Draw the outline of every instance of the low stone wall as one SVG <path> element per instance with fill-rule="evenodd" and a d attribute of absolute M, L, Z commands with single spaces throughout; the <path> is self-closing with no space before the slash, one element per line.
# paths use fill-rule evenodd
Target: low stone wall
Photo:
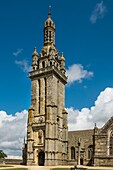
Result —
<path fill-rule="evenodd" d="M 21 165 L 22 164 L 22 160 L 20 159 L 0 159 L 0 164 L 10 164 Z"/>
<path fill-rule="evenodd" d="M 68 165 L 73 165 L 77 164 L 77 161 L 75 160 L 68 160 Z"/>
<path fill-rule="evenodd" d="M 95 166 L 104 166 L 113 167 L 113 157 L 112 156 L 110 157 L 95 157 L 95 158 L 94 162 Z"/>

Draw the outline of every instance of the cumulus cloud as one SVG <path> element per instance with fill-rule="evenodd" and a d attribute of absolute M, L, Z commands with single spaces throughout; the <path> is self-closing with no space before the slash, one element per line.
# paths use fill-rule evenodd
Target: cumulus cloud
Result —
<path fill-rule="evenodd" d="M 99 2 L 101 3 L 97 3 L 93 11 L 92 10 L 92 15 L 90 17 L 91 24 L 92 22 L 93 24 L 97 22 L 96 21 L 99 19 L 102 19 L 104 17 L 107 10 L 105 4 L 104 6 L 103 1 Z"/>
<path fill-rule="evenodd" d="M 77 110 L 72 107 L 71 108 L 67 108 L 68 114 L 68 120 L 69 130 L 91 129 L 92 129 L 96 121 L 97 125 L 99 128 L 103 126 L 110 117 L 113 116 L 113 88 L 106 88 L 105 90 L 101 92 L 97 98 L 97 99 L 94 104 L 95 105 L 90 108 L 82 108 L 81 110 Z M 9 115 L 4 111 L 0 111 L 0 149 L 4 150 L 5 153 L 8 154 L 8 157 L 13 158 L 18 158 L 21 156 L 22 150 L 22 145 L 24 138 L 25 135 L 26 137 L 27 125 L 27 118 L 28 112 L 25 110 L 21 112 L 18 112 L 14 115 Z"/>
<path fill-rule="evenodd" d="M 21 112 L 18 112 L 14 115 L 9 115 L 4 111 L 0 111 L 0 149 L 2 149 L 8 156 L 13 158 L 14 157 L 18 158 L 21 157 L 22 149 L 22 145 L 24 138 L 26 135 L 27 119 L 27 111 L 25 110 Z"/>
<path fill-rule="evenodd" d="M 84 70 L 83 66 L 80 64 L 73 64 L 71 67 L 70 65 L 66 71 L 66 75 L 68 76 L 68 83 L 70 84 L 74 82 L 75 81 L 79 81 L 80 82 L 83 80 L 81 79 L 86 79 L 92 77 L 93 76 L 93 72 L 91 71 Z"/>
<path fill-rule="evenodd" d="M 24 71 L 22 72 L 27 72 L 31 71 L 31 66 L 29 64 L 28 60 L 25 59 L 21 61 L 16 60 L 15 63 L 17 65 Z"/>
<path fill-rule="evenodd" d="M 20 54 L 22 53 L 23 49 L 17 49 L 14 53 L 13 51 L 13 55 L 16 57 Z"/>
<path fill-rule="evenodd" d="M 94 127 L 94 123 L 97 123 L 97 125 L 99 128 L 103 126 L 110 117 L 113 116 L 113 88 L 106 88 L 105 90 L 100 93 L 96 101 L 95 102 L 94 107 L 93 105 L 90 109 L 88 108 L 84 108 L 80 110 L 82 111 L 77 110 L 73 108 L 67 108 L 68 114 L 69 112 L 68 118 L 69 126 L 69 130 L 84 129 L 92 129 Z"/>

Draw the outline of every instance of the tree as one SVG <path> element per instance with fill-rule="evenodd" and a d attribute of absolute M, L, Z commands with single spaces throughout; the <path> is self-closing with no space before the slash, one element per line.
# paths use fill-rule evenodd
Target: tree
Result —
<path fill-rule="evenodd" d="M 0 150 L 0 158 L 4 158 L 8 156 L 2 151 L 4 150 Z"/>

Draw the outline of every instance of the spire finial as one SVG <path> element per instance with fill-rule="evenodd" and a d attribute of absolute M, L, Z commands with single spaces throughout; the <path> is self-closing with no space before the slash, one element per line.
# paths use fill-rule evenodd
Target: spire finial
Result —
<path fill-rule="evenodd" d="M 36 56 L 34 55 L 38 56 L 37 49 L 36 51 L 36 47 L 35 45 L 34 50 L 32 54 L 32 56 Z"/>
<path fill-rule="evenodd" d="M 62 51 L 61 60 L 64 61 L 65 61 L 64 54 Z"/>
<path fill-rule="evenodd" d="M 52 17 L 51 16 L 51 5 L 49 5 L 48 14 L 48 18 Z"/>
<path fill-rule="evenodd" d="M 36 47 L 35 45 L 34 50 L 36 53 Z"/>

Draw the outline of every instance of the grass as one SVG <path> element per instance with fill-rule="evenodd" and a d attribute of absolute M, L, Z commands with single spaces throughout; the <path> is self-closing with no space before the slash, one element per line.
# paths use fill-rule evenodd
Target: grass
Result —
<path fill-rule="evenodd" d="M 0 165 L 0 169 L 2 167 L 12 167 L 14 166 L 8 165 Z"/>

